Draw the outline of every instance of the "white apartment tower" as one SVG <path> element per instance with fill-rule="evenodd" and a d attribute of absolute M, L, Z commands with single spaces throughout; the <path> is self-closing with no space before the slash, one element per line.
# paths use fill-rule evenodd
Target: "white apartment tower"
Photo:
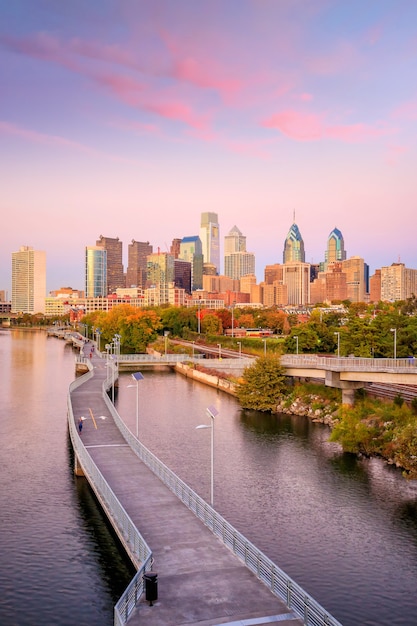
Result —
<path fill-rule="evenodd" d="M 46 253 L 43 251 L 37 251 L 28 246 L 21 246 L 19 252 L 12 252 L 12 300 L 11 311 L 14 313 L 23 313 L 36 314 L 45 312 L 46 286 Z"/>

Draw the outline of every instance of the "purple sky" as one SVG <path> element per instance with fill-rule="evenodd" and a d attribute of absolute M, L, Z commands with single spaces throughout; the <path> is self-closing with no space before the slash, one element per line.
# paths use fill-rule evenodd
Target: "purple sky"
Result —
<path fill-rule="evenodd" d="M 348 256 L 363 256 L 371 271 L 399 260 L 417 269 L 415 230 L 417 215 L 417 2 L 406 0 L 102 0 L 59 2 L 46 0 L 16 0 L 0 3 L 0 289 L 10 290 L 11 254 L 25 244 L 47 252 L 47 290 L 67 286 L 84 289 L 84 249 L 102 235 L 123 240 L 126 267 L 128 245 L 134 238 L 167 252 L 173 238 L 199 234 L 201 211 L 218 213 L 222 239 L 235 224 L 247 238 L 247 250 L 255 253 L 257 277 L 262 280 L 264 265 L 282 262 L 283 244 L 294 217 L 304 240 L 307 262 L 322 262 L 328 237 L 335 226 L 342 231 Z"/>

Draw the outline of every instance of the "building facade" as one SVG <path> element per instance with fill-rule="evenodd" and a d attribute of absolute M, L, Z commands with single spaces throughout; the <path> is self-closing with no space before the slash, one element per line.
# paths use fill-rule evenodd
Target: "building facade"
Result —
<path fill-rule="evenodd" d="M 107 252 L 105 248 L 101 246 L 87 246 L 85 253 L 85 292 L 86 298 L 94 298 L 107 296 Z"/>
<path fill-rule="evenodd" d="M 45 313 L 46 283 L 46 253 L 43 251 L 38 251 L 28 246 L 21 246 L 18 252 L 12 252 L 12 289 L 11 312 L 16 313 L 26 313 L 30 314 Z"/>
<path fill-rule="evenodd" d="M 288 233 L 284 243 L 283 260 L 283 264 L 290 263 L 298 262 L 305 263 L 305 255 L 304 242 L 297 224 L 293 223 Z"/>
<path fill-rule="evenodd" d="M 122 247 L 123 249 L 122 243 L 117 236 L 117 238 L 104 237 L 102 234 L 96 242 L 96 246 L 101 246 L 107 251 L 107 286 L 108 294 L 115 293 L 117 288 L 122 288 L 126 286 L 126 281 L 124 273 L 122 256 L 123 252 Z"/>
<path fill-rule="evenodd" d="M 203 266 L 203 260 L 202 243 L 199 236 L 187 236 L 181 240 L 178 258 L 191 263 L 191 290 L 194 291 L 202 288 Z"/>
<path fill-rule="evenodd" d="M 202 251 L 204 259 L 204 262 L 215 266 L 217 274 L 220 274 L 220 229 L 218 221 L 218 214 L 211 212 L 205 212 L 201 214 L 200 238 L 202 245 Z"/>
<path fill-rule="evenodd" d="M 147 256 L 153 253 L 153 246 L 148 242 L 140 242 L 133 239 L 132 240 L 128 247 L 128 265 L 126 273 L 126 287 L 128 288 L 135 287 L 144 288 L 146 283 L 147 271 Z"/>

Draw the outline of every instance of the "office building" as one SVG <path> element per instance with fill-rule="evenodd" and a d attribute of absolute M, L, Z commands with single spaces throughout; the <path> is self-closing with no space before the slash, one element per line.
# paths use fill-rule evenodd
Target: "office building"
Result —
<path fill-rule="evenodd" d="M 95 298 L 107 296 L 107 250 L 101 246 L 87 246 L 85 253 L 85 292 L 86 298 Z"/>
<path fill-rule="evenodd" d="M 28 246 L 21 246 L 18 252 L 12 252 L 12 291 L 11 312 L 16 313 L 21 313 L 36 314 L 45 312 L 46 284 L 46 253 L 43 251 L 38 251 Z"/>
<path fill-rule="evenodd" d="M 187 236 L 181 240 L 178 258 L 191 263 L 191 289 L 194 291 L 202 288 L 203 266 L 203 260 L 202 243 L 199 236 Z"/>
<path fill-rule="evenodd" d="M 204 263 L 214 265 L 216 269 L 216 273 L 220 274 L 220 231 L 217 214 L 212 212 L 204 212 L 201 216 L 200 238 L 202 243 L 202 251 L 204 259 Z"/>
<path fill-rule="evenodd" d="M 346 260 L 347 255 L 344 246 L 344 239 L 342 234 L 340 230 L 335 227 L 330 234 L 328 238 L 327 244 L 327 248 L 325 252 L 325 259 L 324 268 L 326 271 L 329 264 L 338 262 Z"/>
<path fill-rule="evenodd" d="M 239 279 L 243 276 L 255 273 L 255 255 L 246 251 L 246 238 L 236 226 L 234 226 L 225 238 L 224 249 L 224 274 L 234 279 Z"/>
<path fill-rule="evenodd" d="M 162 253 L 153 253 L 147 257 L 147 289 L 152 288 L 157 288 L 157 298 L 160 304 L 169 301 L 168 286 L 174 283 L 174 256 L 169 253 Z"/>
<path fill-rule="evenodd" d="M 122 243 L 117 236 L 117 238 L 103 237 L 102 234 L 96 242 L 96 245 L 104 248 L 107 252 L 107 286 L 108 294 L 115 293 L 117 288 L 122 288 L 126 286 L 126 281 L 123 268 L 122 249 Z"/>
<path fill-rule="evenodd" d="M 364 262 L 364 259 L 358 256 L 354 256 L 342 262 L 342 270 L 346 275 L 347 299 L 352 302 L 365 302 L 365 295 L 367 292 L 366 285 L 367 267 Z"/>
<path fill-rule="evenodd" d="M 192 264 L 188 261 L 182 259 L 174 258 L 174 286 L 183 289 L 187 294 L 191 294 L 191 284 Z"/>
<path fill-rule="evenodd" d="M 153 246 L 148 242 L 140 242 L 133 239 L 131 243 L 128 247 L 128 265 L 126 275 L 126 287 L 128 288 L 135 287 L 144 288 L 146 284 L 147 272 L 147 257 L 153 253 Z"/>
<path fill-rule="evenodd" d="M 301 263 L 305 263 L 305 255 L 304 242 L 297 224 L 293 223 L 288 233 L 284 243 L 283 260 L 283 264 L 290 263 L 294 263 L 296 262 Z"/>
<path fill-rule="evenodd" d="M 286 262 L 283 267 L 283 283 L 287 288 L 287 300 L 289 305 L 296 305 L 294 306 L 306 305 L 310 303 L 310 266 L 308 263 L 296 262 Z"/>

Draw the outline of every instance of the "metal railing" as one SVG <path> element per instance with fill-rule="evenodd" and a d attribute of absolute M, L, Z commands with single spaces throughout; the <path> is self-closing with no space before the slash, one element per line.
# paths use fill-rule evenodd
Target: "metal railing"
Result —
<path fill-rule="evenodd" d="M 143 575 L 151 567 L 153 558 L 151 550 L 92 459 L 85 447 L 78 433 L 75 423 L 72 407 L 71 392 L 83 384 L 94 375 L 88 358 L 90 371 L 79 378 L 70 385 L 68 399 L 68 418 L 71 441 L 76 455 L 76 461 L 81 467 L 91 486 L 126 550 L 139 569 L 114 608 L 114 622 L 115 626 L 121 626 L 127 623 L 129 617 L 136 606 L 144 590 Z M 107 380 L 103 383 L 103 396 L 108 400 L 106 390 L 112 382 L 112 377 L 108 376 Z"/>
<path fill-rule="evenodd" d="M 299 617 L 303 620 L 306 626 L 341 626 L 339 622 L 273 562 L 217 512 L 142 444 L 136 438 L 127 427 L 117 412 L 106 393 L 105 401 L 123 437 L 137 455 L 147 466 L 161 480 L 235 555 L 242 562 L 278 597 Z"/>
<path fill-rule="evenodd" d="M 281 364 L 285 367 L 297 367 L 329 370 L 334 371 L 357 371 L 370 372 L 381 371 L 379 372 L 417 373 L 417 361 L 414 357 L 393 359 L 394 358 L 381 358 L 337 357 L 333 358 L 327 357 L 321 357 L 314 355 L 302 355 L 286 354 L 281 357 Z"/>
<path fill-rule="evenodd" d="M 197 494 L 138 440 L 127 427 L 116 410 L 107 393 L 112 381 L 112 376 L 108 373 L 102 387 L 103 398 L 114 420 L 126 442 L 142 461 L 223 543 L 251 571 L 302 620 L 306 626 L 340 626 L 342 625 L 282 570 Z M 68 403 L 68 412 L 71 440 L 79 462 L 92 487 L 122 542 L 135 561 L 141 564 L 136 574 L 114 608 L 114 625 L 119 626 L 125 624 L 138 602 L 144 590 L 143 583 L 143 574 L 152 564 L 152 552 L 98 469 L 85 448 L 77 431 L 73 414 L 71 400 L 71 392 L 93 376 L 94 372 L 90 371 L 71 384 Z"/>

